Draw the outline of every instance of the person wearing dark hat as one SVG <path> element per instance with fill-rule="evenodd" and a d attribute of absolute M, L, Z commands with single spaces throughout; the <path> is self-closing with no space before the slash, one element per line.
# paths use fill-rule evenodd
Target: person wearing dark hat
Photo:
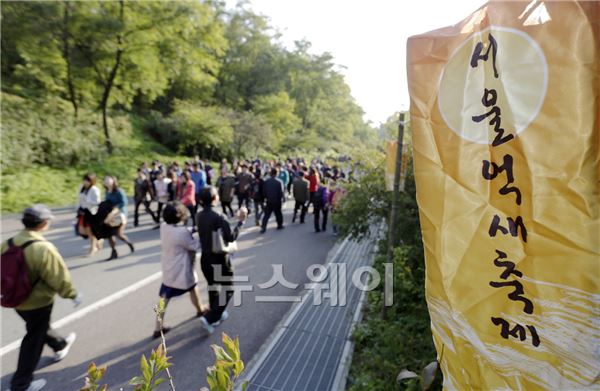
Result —
<path fill-rule="evenodd" d="M 49 208 L 41 204 L 36 204 L 26 209 L 21 220 L 24 226 L 23 230 L 14 237 L 2 243 L 1 250 L 3 254 L 9 247 L 18 246 L 22 247 L 28 271 L 28 275 L 33 287 L 28 297 L 15 308 L 17 313 L 25 322 L 27 331 L 20 348 L 17 369 L 11 380 L 11 390 L 16 391 L 36 391 L 42 389 L 47 382 L 43 379 L 33 380 L 33 374 L 38 364 L 44 345 L 48 345 L 55 353 L 55 360 L 62 360 L 68 353 L 76 337 L 75 333 L 70 333 L 65 339 L 50 328 L 50 318 L 56 293 L 63 298 L 72 299 L 77 307 L 81 302 L 82 296 L 73 286 L 68 268 L 55 246 L 46 240 L 43 236 L 43 232 L 47 231 L 53 216 Z"/>

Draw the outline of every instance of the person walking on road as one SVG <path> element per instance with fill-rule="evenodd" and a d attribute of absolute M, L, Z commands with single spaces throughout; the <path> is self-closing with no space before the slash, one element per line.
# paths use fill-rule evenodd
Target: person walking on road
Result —
<path fill-rule="evenodd" d="M 223 212 L 226 216 L 229 212 L 231 217 L 234 217 L 234 212 L 233 212 L 231 204 L 233 201 L 235 190 L 236 183 L 235 179 L 232 175 L 228 173 L 227 168 L 221 168 L 221 176 L 217 182 L 218 192 Z"/>
<path fill-rule="evenodd" d="M 25 263 L 29 280 L 32 284 L 32 289 L 28 297 L 18 304 L 14 302 L 17 314 L 25 321 L 26 329 L 26 334 L 21 343 L 18 360 L 17 369 L 11 380 L 11 391 L 37 391 L 42 389 L 47 382 L 43 379 L 33 380 L 33 375 L 42 353 L 44 345 L 48 345 L 54 352 L 56 361 L 62 360 L 68 353 L 76 338 L 76 333 L 70 333 L 65 339 L 50 327 L 50 322 L 54 299 L 56 294 L 63 298 L 73 300 L 77 307 L 81 302 L 82 296 L 73 286 L 68 268 L 56 247 L 44 238 L 43 233 L 48 230 L 53 216 L 49 208 L 39 203 L 25 210 L 22 219 L 24 229 L 14 237 L 2 243 L 1 251 L 3 259 L 15 247 L 19 247 Z"/>
<path fill-rule="evenodd" d="M 250 210 L 250 201 L 251 185 L 254 180 L 254 176 L 248 171 L 248 165 L 244 162 L 241 167 L 241 173 L 237 174 L 238 194 L 238 210 L 245 204 L 247 210 Z"/>
<path fill-rule="evenodd" d="M 193 210 L 190 210 L 191 215 L 193 221 L 195 216 L 199 202 L 200 193 L 203 187 L 207 186 L 207 175 L 203 168 L 202 163 L 197 155 L 192 165 L 191 175 L 191 179 L 194 185 L 194 197 Z"/>
<path fill-rule="evenodd" d="M 309 190 L 309 181 L 304 178 L 304 172 L 300 171 L 296 177 L 293 183 L 293 193 L 295 201 L 292 223 L 296 221 L 297 214 L 300 209 L 300 222 L 302 225 L 305 221 L 305 217 L 307 212 L 309 199 L 310 195 Z"/>
<path fill-rule="evenodd" d="M 179 184 L 179 177 L 174 169 L 167 171 L 167 178 L 169 181 L 167 187 L 168 199 L 169 203 L 176 200 L 178 184 Z"/>
<path fill-rule="evenodd" d="M 125 229 L 127 221 L 127 197 L 124 191 L 119 187 L 117 179 L 111 176 L 106 176 L 104 180 L 104 185 L 106 189 L 106 201 L 100 204 L 98 212 L 96 216 L 95 233 L 98 238 L 108 238 L 111 249 L 111 254 L 107 261 L 119 258 L 116 249 L 116 237 L 128 245 L 131 252 L 134 253 L 134 247 L 125 234 Z"/>
<path fill-rule="evenodd" d="M 265 233 L 268 221 L 272 213 L 275 213 L 277 224 L 277 229 L 284 229 L 283 223 L 282 206 L 285 197 L 283 184 L 277 177 L 278 173 L 276 168 L 272 168 L 270 172 L 270 178 L 265 181 L 263 187 L 266 203 L 260 234 Z"/>
<path fill-rule="evenodd" d="M 264 181 L 262 177 L 262 173 L 261 169 L 257 167 L 254 174 L 255 178 L 252 184 L 252 189 L 251 196 L 253 200 L 255 211 L 255 225 L 260 226 L 261 222 L 261 218 L 264 212 Z"/>
<path fill-rule="evenodd" d="M 165 312 L 171 298 L 183 295 L 189 292 L 191 301 L 196 310 L 196 316 L 202 316 L 203 313 L 195 287 L 198 281 L 198 277 L 194 267 L 196 252 L 200 250 L 200 242 L 192 236 L 191 230 L 183 225 L 189 219 L 189 209 L 179 201 L 165 205 L 163 216 L 164 223 L 160 227 L 160 239 L 162 248 L 161 255 L 162 276 L 163 280 L 159 292 L 159 296 L 164 299 Z M 157 320 L 153 338 L 160 338 L 160 324 Z M 163 327 L 163 333 L 167 333 L 171 328 Z"/>
<path fill-rule="evenodd" d="M 287 167 L 282 167 L 282 164 L 278 162 L 276 165 L 276 168 L 278 172 L 277 178 L 283 183 L 284 188 L 284 192 L 285 194 L 285 189 L 287 189 L 288 185 L 290 182 L 290 176 Z"/>
<path fill-rule="evenodd" d="M 170 201 L 169 186 L 172 180 L 171 178 L 166 177 L 164 171 L 160 170 L 156 175 L 156 179 L 154 181 L 154 186 L 157 202 L 158 200 L 158 207 L 156 217 L 157 224 L 155 228 L 156 230 L 160 227 L 159 222 L 160 224 L 161 213 L 164 206 Z"/>
<path fill-rule="evenodd" d="M 213 252 L 213 232 L 220 232 L 224 244 L 235 242 L 247 216 L 246 208 L 241 208 L 238 212 L 238 222 L 233 231 L 224 216 L 214 211 L 213 207 L 218 204 L 219 198 L 216 188 L 209 186 L 202 190 L 200 198 L 202 209 L 196 216 L 197 228 L 202 250 L 201 257 L 201 269 L 206 279 L 209 290 L 209 299 L 210 309 L 200 319 L 203 327 L 208 333 L 212 333 L 215 327 L 228 318 L 226 307 L 233 294 L 231 287 L 233 283 L 233 268 L 231 264 L 230 254 Z M 222 305 L 220 295 L 224 293 L 225 301 Z"/>
<path fill-rule="evenodd" d="M 157 217 L 154 213 L 150 208 L 150 202 L 154 197 L 154 193 L 153 186 L 150 181 L 148 176 L 144 172 L 142 169 L 138 169 L 137 176 L 134 182 L 134 199 L 135 203 L 134 216 L 134 227 L 137 227 L 139 224 L 139 208 L 142 203 L 145 208 L 146 212 L 150 214 L 154 222 L 158 223 Z"/>
<path fill-rule="evenodd" d="M 93 173 L 87 173 L 83 178 L 83 182 L 80 188 L 77 212 L 77 226 L 78 232 L 81 236 L 90 240 L 90 248 L 88 256 L 91 256 L 99 250 L 102 242 L 98 241 L 91 228 L 93 217 L 96 213 L 101 200 L 101 193 L 96 184 L 96 175 Z"/>
<path fill-rule="evenodd" d="M 313 202 L 314 218 L 314 227 L 316 232 L 326 231 L 327 221 L 329 208 L 328 205 L 328 190 L 327 185 L 324 179 L 319 185 L 315 193 Z M 319 220 L 322 214 L 322 222 Z"/>
<path fill-rule="evenodd" d="M 286 165 L 286 171 L 287 169 L 289 175 L 289 179 L 287 187 L 287 191 L 288 195 L 292 195 L 292 190 L 293 184 L 295 180 L 298 176 L 298 170 L 296 165 L 288 162 Z"/>
<path fill-rule="evenodd" d="M 192 226 L 195 226 L 195 217 L 194 213 L 196 209 L 196 199 L 195 184 L 192 179 L 191 172 L 187 171 L 184 171 L 180 179 L 177 193 L 178 195 L 178 199 L 189 209 L 192 222 Z"/>
<path fill-rule="evenodd" d="M 309 188 L 310 196 L 309 203 L 313 205 L 313 215 L 315 212 L 315 195 L 317 190 L 319 186 L 320 180 L 319 176 L 315 168 L 311 167 L 309 171 L 309 174 L 307 179 L 309 180 Z"/>

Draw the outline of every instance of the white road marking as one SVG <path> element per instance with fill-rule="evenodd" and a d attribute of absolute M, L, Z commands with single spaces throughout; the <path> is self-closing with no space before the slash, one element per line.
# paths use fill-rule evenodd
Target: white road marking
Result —
<path fill-rule="evenodd" d="M 65 326 L 97 310 L 110 304 L 159 279 L 162 277 L 162 272 L 159 271 L 121 290 L 73 313 L 51 324 L 52 328 L 57 329 Z M 0 348 L 0 357 L 10 352 L 19 348 L 22 340 L 21 338 Z"/>

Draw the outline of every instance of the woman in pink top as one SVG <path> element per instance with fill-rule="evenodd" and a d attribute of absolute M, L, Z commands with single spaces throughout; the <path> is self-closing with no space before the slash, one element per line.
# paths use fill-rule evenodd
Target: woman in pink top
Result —
<path fill-rule="evenodd" d="M 193 226 L 195 226 L 195 218 L 194 211 L 196 202 L 195 199 L 195 185 L 191 178 L 190 172 L 186 170 L 182 175 L 179 183 L 178 192 L 178 197 L 181 202 L 189 209 L 192 220 Z"/>

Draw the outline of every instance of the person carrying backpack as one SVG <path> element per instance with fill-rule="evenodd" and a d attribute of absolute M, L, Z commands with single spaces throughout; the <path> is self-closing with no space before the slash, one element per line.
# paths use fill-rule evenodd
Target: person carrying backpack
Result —
<path fill-rule="evenodd" d="M 33 374 L 37 366 L 45 343 L 53 350 L 57 361 L 62 360 L 68 353 L 76 338 L 75 332 L 63 338 L 50 328 L 50 320 L 55 295 L 74 300 L 75 306 L 80 305 L 82 296 L 73 286 L 68 268 L 55 246 L 45 240 L 42 233 L 48 230 L 52 216 L 50 209 L 40 203 L 24 210 L 22 221 L 25 228 L 14 237 L 2 243 L 1 250 L 1 274 L 2 306 L 16 309 L 17 314 L 25 321 L 27 331 L 20 348 L 17 369 L 11 380 L 11 391 L 36 391 L 42 389 L 47 382 L 43 379 L 33 380 Z"/>

